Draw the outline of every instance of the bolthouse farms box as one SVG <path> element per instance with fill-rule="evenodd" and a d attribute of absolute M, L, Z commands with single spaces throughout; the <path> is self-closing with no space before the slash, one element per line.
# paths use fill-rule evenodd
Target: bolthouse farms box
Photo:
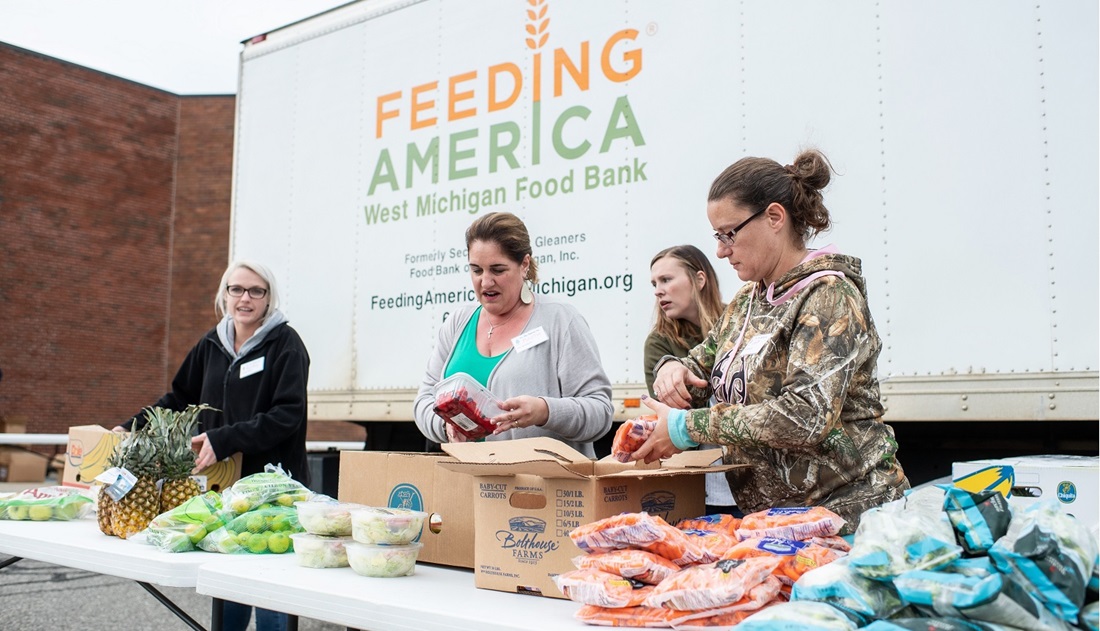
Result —
<path fill-rule="evenodd" d="M 709 466 L 722 455 L 720 450 L 685 452 L 653 466 L 620 463 L 611 459 L 593 461 L 556 439 L 541 437 L 521 440 L 445 444 L 442 448 L 456 460 L 439 463 L 440 467 L 472 475 L 475 535 L 474 567 L 476 587 L 564 598 L 551 579 L 558 574 L 575 568 L 570 560 L 581 553 L 567 535 L 576 527 L 624 512 L 647 512 L 671 523 L 705 513 L 705 473 L 728 470 L 736 466 Z"/>

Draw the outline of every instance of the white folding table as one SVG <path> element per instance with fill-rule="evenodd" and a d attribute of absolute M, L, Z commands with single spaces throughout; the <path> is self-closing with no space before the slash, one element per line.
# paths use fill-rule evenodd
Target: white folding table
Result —
<path fill-rule="evenodd" d="M 546 631 L 592 630 L 572 616 L 582 606 L 573 601 L 476 589 L 472 571 L 422 564 L 418 564 L 412 576 L 395 578 L 374 578 L 359 576 L 349 568 L 318 569 L 300 567 L 293 556 L 247 555 L 242 562 L 214 559 L 200 567 L 196 589 L 201 594 L 346 626 L 350 628 L 377 631 Z"/>
<path fill-rule="evenodd" d="M 153 586 L 195 588 L 199 567 L 215 558 L 231 565 L 247 555 L 221 555 L 202 552 L 174 553 L 163 552 L 151 545 L 101 534 L 94 518 L 68 521 L 24 521 L 0 520 L 0 553 L 12 555 L 10 559 L 0 561 L 0 569 L 25 558 L 127 579 L 134 580 L 192 629 L 200 630 L 204 628 Z M 220 620 L 220 603 L 214 603 L 215 628 Z"/>

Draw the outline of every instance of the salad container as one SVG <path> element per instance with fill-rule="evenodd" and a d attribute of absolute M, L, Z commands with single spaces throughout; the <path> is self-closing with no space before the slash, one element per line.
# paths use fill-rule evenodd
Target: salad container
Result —
<path fill-rule="evenodd" d="M 354 542 L 346 543 L 347 557 L 351 567 L 356 573 L 364 576 L 385 578 L 394 577 L 408 576 L 413 574 L 421 543 L 415 543 L 404 545 L 376 545 Z"/>
<path fill-rule="evenodd" d="M 357 542 L 368 544 L 403 545 L 411 543 L 418 538 L 428 514 L 424 512 L 398 508 L 365 507 L 351 511 L 352 538 Z"/>
<path fill-rule="evenodd" d="M 300 566 L 314 568 L 330 568 L 347 567 L 349 563 L 346 545 L 355 542 L 349 537 L 328 537 L 305 533 L 296 533 L 289 536 L 293 541 L 294 553 Z"/>
<path fill-rule="evenodd" d="M 490 420 L 504 413 L 501 407 L 503 402 L 469 375 L 459 372 L 439 382 L 435 389 L 435 413 L 449 423 L 459 432 L 471 440 L 477 440 L 493 432 L 496 426 Z"/>
<path fill-rule="evenodd" d="M 308 533 L 326 536 L 350 536 L 352 532 L 351 515 L 352 510 L 365 507 L 359 504 L 331 501 L 301 501 L 294 503 L 297 510 L 299 523 Z"/>

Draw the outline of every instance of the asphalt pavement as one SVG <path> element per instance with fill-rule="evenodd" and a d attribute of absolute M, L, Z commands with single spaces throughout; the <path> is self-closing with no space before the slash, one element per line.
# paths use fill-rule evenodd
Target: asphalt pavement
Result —
<path fill-rule="evenodd" d="M 191 628 L 178 618 L 136 582 L 129 580 L 27 559 L 23 559 L 0 570 L 0 630 L 26 630 L 49 629 L 60 631 L 186 631 Z M 193 588 L 154 587 L 205 628 L 209 629 L 211 617 L 211 597 L 199 595 Z M 301 617 L 299 624 L 300 631 L 337 631 L 346 627 Z M 0 493 L 19 491 L 31 487 L 55 485 L 57 479 L 51 478 L 40 484 L 0 483 Z M 0 565 L 9 559 L 8 555 L 0 554 Z M 255 630 L 254 624 L 250 624 L 249 631 Z"/>

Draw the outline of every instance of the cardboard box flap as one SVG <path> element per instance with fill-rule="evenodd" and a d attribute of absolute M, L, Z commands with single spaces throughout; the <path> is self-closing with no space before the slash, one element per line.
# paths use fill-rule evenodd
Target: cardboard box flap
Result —
<path fill-rule="evenodd" d="M 442 445 L 443 450 L 460 462 L 469 463 L 526 463 L 538 461 L 548 461 L 563 464 L 592 463 L 590 459 L 561 441 L 548 437 L 536 437 L 515 440 L 454 443 L 446 443 Z"/>
<path fill-rule="evenodd" d="M 721 461 L 723 453 L 721 449 L 709 449 L 705 450 L 691 450 L 682 452 L 663 460 L 662 463 L 665 468 L 685 468 L 708 467 L 717 461 Z"/>
<path fill-rule="evenodd" d="M 592 476 L 592 463 L 565 464 L 546 460 L 536 460 L 520 462 L 470 463 L 454 461 L 441 461 L 439 466 L 448 470 L 478 476 L 511 476 L 520 474 L 535 475 L 545 478 L 588 478 Z"/>

